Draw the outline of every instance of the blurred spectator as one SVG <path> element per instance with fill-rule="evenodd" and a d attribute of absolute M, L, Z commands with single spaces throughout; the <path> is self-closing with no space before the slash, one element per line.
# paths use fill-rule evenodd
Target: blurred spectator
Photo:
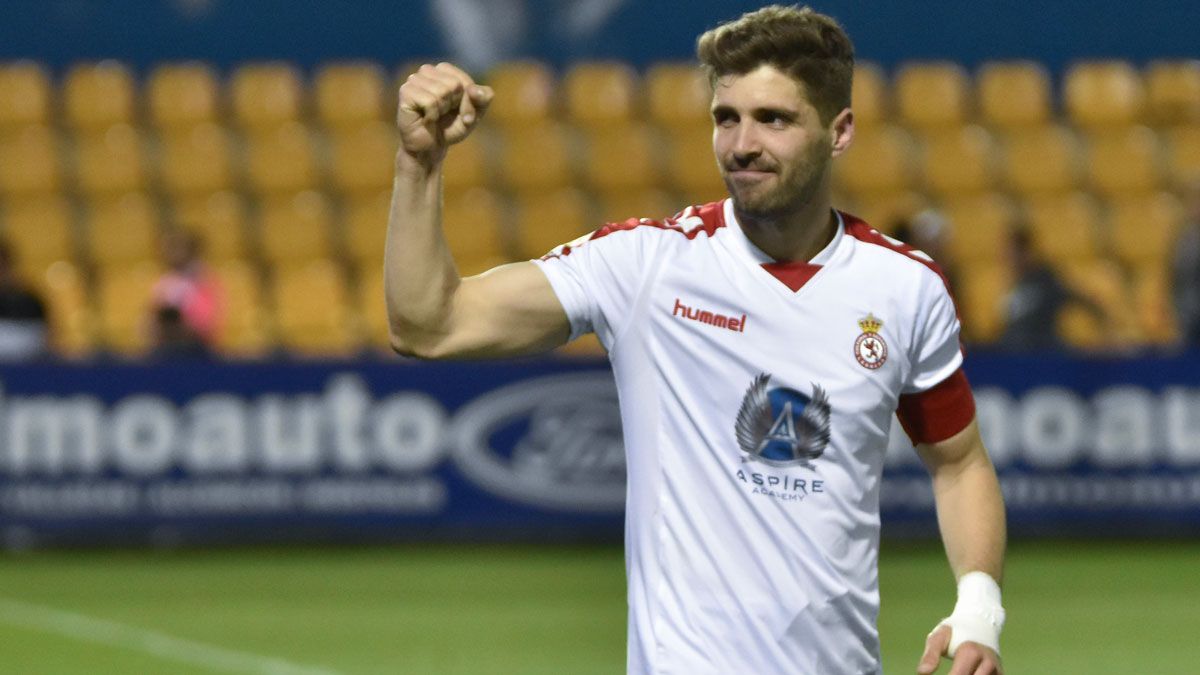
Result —
<path fill-rule="evenodd" d="M 902 218 L 891 227 L 893 237 L 925 253 L 938 263 L 948 283 L 952 294 L 957 300 L 958 274 L 957 265 L 948 250 L 949 227 L 945 216 L 935 209 L 925 209 L 910 218 Z"/>
<path fill-rule="evenodd" d="M 42 299 L 18 278 L 15 268 L 15 254 L 7 242 L 0 240 L 0 361 L 16 361 L 33 359 L 46 354 L 48 345 L 48 327 L 46 309 Z"/>
<path fill-rule="evenodd" d="M 1180 336 L 1183 345 L 1190 347 L 1200 346 L 1200 178 L 1196 178 L 1184 189 L 1185 209 L 1185 219 L 1176 244 L 1172 270 L 1173 294 Z"/>
<path fill-rule="evenodd" d="M 209 349 L 196 333 L 187 326 L 179 308 L 172 306 L 160 306 L 155 310 L 153 332 L 154 342 L 151 353 L 151 358 L 166 360 L 187 360 L 206 359 L 210 357 Z"/>
<path fill-rule="evenodd" d="M 179 313 L 182 327 L 203 344 L 210 346 L 214 343 L 222 319 L 223 295 L 218 279 L 210 272 L 201 260 L 201 242 L 193 233 L 177 229 L 169 232 L 162 238 L 161 251 L 167 270 L 157 281 L 153 290 L 154 325 L 157 330 L 160 326 L 160 309 L 173 308 Z"/>

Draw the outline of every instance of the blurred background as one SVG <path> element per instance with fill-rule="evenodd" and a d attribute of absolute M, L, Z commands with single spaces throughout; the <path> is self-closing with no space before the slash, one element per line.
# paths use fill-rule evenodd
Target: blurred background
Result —
<path fill-rule="evenodd" d="M 760 3 L 528 0 L 301 3 L 278 0 L 7 0 L 0 26 L 0 556 L 0 671 L 27 673 L 618 673 L 624 668 L 623 450 L 611 372 L 593 339 L 522 362 L 415 363 L 388 354 L 380 265 L 396 143 L 393 121 L 397 87 L 420 63 L 454 60 L 497 90 L 487 119 L 447 160 L 445 228 L 463 274 L 537 256 L 608 221 L 664 216 L 725 195 L 711 154 L 707 88 L 691 62 L 696 35 Z M 945 268 L 958 302 L 981 426 L 1004 486 L 1012 532 L 1004 651 L 1011 673 L 1196 673 L 1200 545 L 1200 56 L 1194 37 L 1200 6 L 1183 0 L 1013 3 L 814 3 L 843 22 L 858 49 L 854 96 L 858 138 L 836 167 L 836 206 L 933 255 Z M 928 479 L 896 424 L 882 487 L 881 626 L 886 672 L 912 672 L 927 630 L 953 606 L 953 582 L 939 546 Z"/>

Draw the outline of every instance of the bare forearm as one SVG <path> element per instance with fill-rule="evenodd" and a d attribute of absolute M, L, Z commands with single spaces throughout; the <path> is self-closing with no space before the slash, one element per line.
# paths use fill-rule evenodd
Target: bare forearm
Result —
<path fill-rule="evenodd" d="M 933 482 L 939 525 L 949 561 L 956 578 L 970 571 L 982 571 L 1001 581 L 1006 543 L 1006 522 L 1003 502 L 996 474 L 985 452 L 981 450 L 964 459 L 961 466 L 944 467 L 934 475 Z"/>

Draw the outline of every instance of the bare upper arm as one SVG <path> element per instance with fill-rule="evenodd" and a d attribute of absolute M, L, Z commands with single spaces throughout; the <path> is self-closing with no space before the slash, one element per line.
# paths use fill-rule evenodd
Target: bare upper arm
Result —
<path fill-rule="evenodd" d="M 532 262 L 526 261 L 499 266 L 482 274 L 462 279 L 453 296 L 451 311 L 443 334 L 434 341 L 428 352 L 416 355 L 427 358 L 480 358 L 524 355 L 547 351 L 565 343 L 571 333 L 569 320 L 546 275 Z"/>
<path fill-rule="evenodd" d="M 973 418 L 969 424 L 958 433 L 944 440 L 932 443 L 921 443 L 915 447 L 927 469 L 935 476 L 944 471 L 956 472 L 978 461 L 990 462 L 979 431 L 977 420 Z"/>

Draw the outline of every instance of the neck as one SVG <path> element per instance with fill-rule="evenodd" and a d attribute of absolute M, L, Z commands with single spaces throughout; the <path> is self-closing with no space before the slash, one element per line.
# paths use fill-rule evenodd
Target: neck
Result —
<path fill-rule="evenodd" d="M 775 260 L 780 262 L 807 261 L 816 256 L 832 239 L 837 220 L 832 210 L 830 191 L 820 190 L 813 198 L 793 210 L 778 214 L 764 215 L 745 214 L 735 207 L 735 212 L 744 233 L 755 246 Z"/>

